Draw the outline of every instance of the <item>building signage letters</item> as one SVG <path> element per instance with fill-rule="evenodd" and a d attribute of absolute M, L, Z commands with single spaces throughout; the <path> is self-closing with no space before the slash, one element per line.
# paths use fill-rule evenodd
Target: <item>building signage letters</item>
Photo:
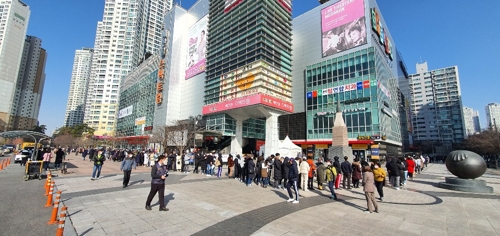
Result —
<path fill-rule="evenodd" d="M 159 61 L 161 62 L 160 63 L 158 73 L 158 78 L 156 96 L 156 104 L 159 105 L 161 104 L 163 100 L 162 96 L 163 88 L 164 73 L 165 63 L 163 59 Z"/>
<path fill-rule="evenodd" d="M 381 139 L 381 136 L 379 135 L 367 135 L 363 136 L 361 135 L 356 138 L 359 140 L 374 140 Z"/>
<path fill-rule="evenodd" d="M 389 57 L 391 61 L 393 60 L 392 49 L 392 44 L 386 32 L 385 33 L 385 29 L 382 25 L 381 18 L 379 13 L 376 8 L 371 8 L 371 21 L 372 29 L 379 37 L 379 43 L 385 47 L 385 52 Z"/>
<path fill-rule="evenodd" d="M 344 100 L 344 104 L 351 104 L 355 103 L 364 102 L 370 101 L 370 97 L 363 97 L 359 98 L 353 99 L 345 101 Z"/>
<path fill-rule="evenodd" d="M 361 111 L 365 111 L 368 109 L 364 107 L 360 107 L 362 108 L 355 108 L 342 110 L 343 113 L 349 113 Z M 337 112 L 331 111 L 325 111 L 323 112 L 318 112 L 317 111 L 316 116 L 323 116 L 332 115 L 336 113 Z"/>

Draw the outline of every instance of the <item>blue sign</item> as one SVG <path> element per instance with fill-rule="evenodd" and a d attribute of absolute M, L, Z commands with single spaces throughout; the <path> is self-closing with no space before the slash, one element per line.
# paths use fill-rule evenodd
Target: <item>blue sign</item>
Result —
<path fill-rule="evenodd" d="M 371 155 L 374 156 L 379 156 L 379 149 L 377 148 L 372 148 L 371 151 Z"/>
<path fill-rule="evenodd" d="M 307 98 L 310 99 L 312 98 L 312 92 L 308 92 L 307 94 Z"/>
<path fill-rule="evenodd" d="M 363 82 L 358 82 L 356 83 L 357 89 L 358 90 L 362 90 L 363 88 Z"/>

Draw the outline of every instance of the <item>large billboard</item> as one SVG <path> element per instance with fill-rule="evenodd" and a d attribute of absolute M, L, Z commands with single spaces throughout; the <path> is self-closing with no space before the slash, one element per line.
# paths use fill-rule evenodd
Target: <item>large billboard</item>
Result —
<path fill-rule="evenodd" d="M 221 102 L 207 105 L 202 108 L 202 114 L 207 115 L 224 111 L 255 105 L 262 105 L 274 108 L 280 110 L 288 112 L 293 112 L 294 108 L 292 103 L 278 99 L 268 95 L 264 94 L 257 93 L 252 95 L 238 98 L 224 102 Z"/>
<path fill-rule="evenodd" d="M 194 25 L 189 29 L 189 36 L 188 47 L 187 62 L 185 74 L 185 79 L 188 79 L 192 77 L 205 71 L 206 63 L 207 39 L 208 14 L 202 18 Z"/>
<path fill-rule="evenodd" d="M 238 5 L 244 1 L 245 0 L 225 0 L 224 11 L 226 13 L 228 12 Z"/>
<path fill-rule="evenodd" d="M 340 1 L 321 10 L 322 27 L 322 56 L 326 57 L 367 43 L 367 38 L 364 0 L 340 0 Z"/>

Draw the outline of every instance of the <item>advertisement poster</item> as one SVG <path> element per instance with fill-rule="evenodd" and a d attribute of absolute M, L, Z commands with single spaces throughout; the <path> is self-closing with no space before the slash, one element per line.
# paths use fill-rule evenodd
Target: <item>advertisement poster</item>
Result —
<path fill-rule="evenodd" d="M 366 32 L 364 0 L 342 0 L 321 10 L 322 27 L 322 56 L 326 57 L 367 43 L 367 32 Z"/>
<path fill-rule="evenodd" d="M 244 1 L 245 0 L 225 0 L 224 11 L 226 13 L 228 12 L 238 5 Z"/>
<path fill-rule="evenodd" d="M 132 105 L 130 106 L 129 106 L 125 108 L 120 110 L 118 113 L 117 117 L 118 119 L 123 118 L 132 114 L 133 109 L 133 105 Z"/>
<path fill-rule="evenodd" d="M 135 121 L 135 125 L 142 125 L 146 123 L 146 117 L 139 117 L 141 118 L 136 118 Z"/>
<path fill-rule="evenodd" d="M 207 33 L 208 19 L 208 15 L 207 15 L 201 19 L 193 26 L 189 30 L 189 36 L 188 49 L 186 70 L 185 77 L 186 80 L 192 77 L 205 71 L 206 63 L 207 41 Z"/>

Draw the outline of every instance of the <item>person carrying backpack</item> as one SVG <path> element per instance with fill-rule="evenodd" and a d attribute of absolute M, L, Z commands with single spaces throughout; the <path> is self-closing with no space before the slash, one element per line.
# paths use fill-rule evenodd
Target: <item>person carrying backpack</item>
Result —
<path fill-rule="evenodd" d="M 328 186 L 332 195 L 331 195 L 330 199 L 332 199 L 337 200 L 337 196 L 334 190 L 334 185 L 337 175 L 337 171 L 335 167 L 332 164 L 330 160 L 327 160 L 326 163 L 327 166 L 325 172 L 326 170 L 326 181 L 328 182 Z"/>

